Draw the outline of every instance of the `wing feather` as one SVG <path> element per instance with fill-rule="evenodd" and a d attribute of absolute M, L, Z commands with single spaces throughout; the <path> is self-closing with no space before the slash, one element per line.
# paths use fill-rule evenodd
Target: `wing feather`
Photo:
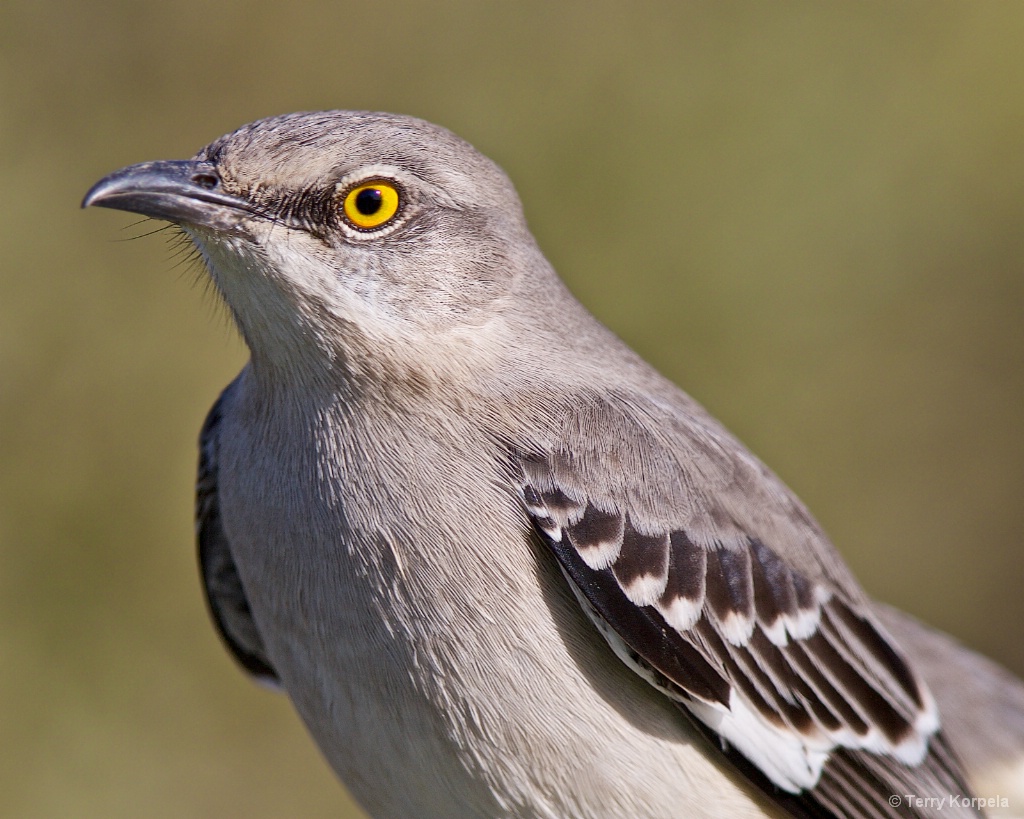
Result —
<path fill-rule="evenodd" d="M 196 531 L 199 563 L 205 595 L 211 617 L 226 647 L 244 669 L 262 682 L 274 685 L 279 683 L 278 676 L 267 655 L 263 641 L 253 617 L 237 567 L 232 556 L 229 542 L 222 525 L 218 492 L 218 443 L 223 404 L 229 397 L 233 384 L 222 393 L 209 412 L 200 435 L 200 454 L 196 487 Z"/>
<path fill-rule="evenodd" d="M 940 785 L 952 793 L 967 792 L 958 766 L 941 737 L 936 706 L 928 690 L 872 615 L 866 599 L 830 552 L 831 547 L 805 510 L 766 469 L 736 444 L 735 461 L 728 464 L 729 440 L 706 424 L 695 441 L 683 440 L 677 448 L 693 457 L 692 465 L 668 454 L 654 432 L 617 429 L 620 448 L 639 450 L 608 459 L 584 446 L 574 452 L 570 435 L 516 455 L 521 497 L 539 535 L 552 550 L 585 611 L 622 660 L 712 731 L 728 754 L 756 770 L 774 793 L 801 796 L 838 815 L 886 815 L 882 805 L 900 783 Z M 589 423 L 600 423 L 606 436 L 610 419 L 629 417 L 620 407 L 605 413 L 589 405 L 572 428 L 585 432 Z M 653 474 L 671 486 L 652 485 L 644 464 L 658 464 Z M 726 498 L 698 489 L 700 474 Z M 753 510 L 744 514 L 737 490 L 748 494 Z"/>

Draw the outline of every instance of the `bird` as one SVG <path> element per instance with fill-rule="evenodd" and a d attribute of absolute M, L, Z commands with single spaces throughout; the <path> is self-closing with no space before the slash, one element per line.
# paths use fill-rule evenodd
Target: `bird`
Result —
<path fill-rule="evenodd" d="M 536 244 L 511 181 L 497 165 L 450 131 L 415 117 L 367 111 L 322 111 L 259 119 L 215 140 L 189 160 L 145 162 L 118 170 L 93 185 L 82 205 L 119 209 L 177 225 L 193 243 L 250 352 L 248 363 L 217 399 L 202 428 L 195 508 L 199 562 L 210 613 L 224 643 L 245 671 L 284 690 L 338 778 L 373 817 L 799 817 L 978 816 L 993 803 L 975 787 L 1012 789 L 1024 775 L 1024 686 L 997 666 L 867 595 L 813 516 L 784 483 L 699 405 L 596 320 L 568 290 Z"/>

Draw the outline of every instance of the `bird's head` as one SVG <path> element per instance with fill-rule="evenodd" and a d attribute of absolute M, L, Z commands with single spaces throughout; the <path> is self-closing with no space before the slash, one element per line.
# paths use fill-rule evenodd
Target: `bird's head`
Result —
<path fill-rule="evenodd" d="M 189 160 L 151 162 L 127 167 L 100 180 L 82 203 L 130 211 L 179 224 L 197 246 L 249 345 L 257 369 L 311 375 L 340 369 L 350 373 L 414 351 L 418 361 L 430 360 L 428 346 L 458 344 L 498 320 L 494 304 L 508 295 L 522 270 L 536 268 L 523 258 L 533 247 L 514 188 L 496 165 L 447 130 L 418 119 L 381 113 L 337 111 L 287 115 L 258 121 L 218 139 Z"/>

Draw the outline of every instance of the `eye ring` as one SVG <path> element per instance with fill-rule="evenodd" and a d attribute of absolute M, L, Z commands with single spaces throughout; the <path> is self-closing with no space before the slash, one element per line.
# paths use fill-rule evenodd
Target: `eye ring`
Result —
<path fill-rule="evenodd" d="M 347 223 L 353 228 L 360 231 L 375 231 L 387 225 L 399 214 L 403 203 L 401 192 L 397 185 L 385 179 L 373 179 L 358 183 L 347 190 L 342 197 L 341 214 Z"/>

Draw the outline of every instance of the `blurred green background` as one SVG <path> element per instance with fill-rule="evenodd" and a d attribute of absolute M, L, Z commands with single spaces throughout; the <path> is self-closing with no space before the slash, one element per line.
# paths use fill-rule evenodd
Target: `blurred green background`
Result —
<path fill-rule="evenodd" d="M 62 2 L 4 0 L 0 13 L 0 817 L 337 817 L 353 810 L 282 697 L 257 689 L 236 670 L 209 626 L 196 577 L 191 520 L 195 438 L 209 404 L 246 359 L 244 350 L 197 274 L 154 227 L 125 214 L 77 210 L 86 188 L 115 167 L 148 159 L 187 157 L 211 139 L 252 119 L 293 110 L 344 107 L 406 112 L 445 124 L 500 162 L 514 179 L 540 242 L 572 288 L 597 315 L 713 411 L 796 489 L 829 531 L 871 593 L 905 608 L 1024 674 L 1024 410 L 1024 5 L 1007 3 L 500 3 Z"/>

